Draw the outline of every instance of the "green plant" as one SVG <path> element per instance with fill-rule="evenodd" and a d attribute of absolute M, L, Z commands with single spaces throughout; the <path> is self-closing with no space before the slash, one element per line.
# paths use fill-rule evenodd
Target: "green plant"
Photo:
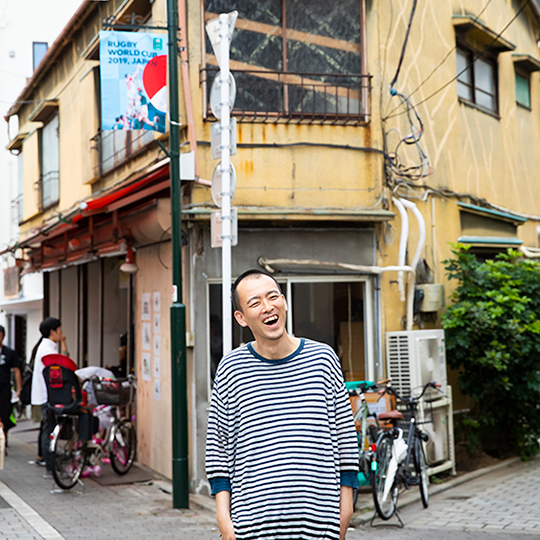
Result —
<path fill-rule="evenodd" d="M 460 370 L 458 382 L 461 393 L 472 397 L 477 403 L 472 420 L 478 420 L 479 432 L 497 443 L 501 450 L 518 449 L 523 459 L 529 459 L 539 451 L 538 439 L 540 435 L 540 264 L 522 258 L 519 252 L 511 250 L 483 263 L 477 261 L 465 245 L 458 244 L 451 246 L 455 258 L 444 261 L 449 277 L 459 281 L 452 297 L 453 303 L 443 316 L 449 365 Z M 470 440 L 471 446 L 475 446 L 476 441 Z"/>

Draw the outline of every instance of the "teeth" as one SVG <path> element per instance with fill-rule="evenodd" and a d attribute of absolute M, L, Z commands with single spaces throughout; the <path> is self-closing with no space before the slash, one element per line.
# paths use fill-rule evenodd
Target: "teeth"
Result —
<path fill-rule="evenodd" d="M 269 324 L 274 322 L 278 320 L 278 316 L 276 315 L 275 315 L 263 320 L 264 324 Z"/>

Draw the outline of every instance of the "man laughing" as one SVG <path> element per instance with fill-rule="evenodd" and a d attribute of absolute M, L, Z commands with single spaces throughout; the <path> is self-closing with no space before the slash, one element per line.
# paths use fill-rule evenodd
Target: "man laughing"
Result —
<path fill-rule="evenodd" d="M 233 284 L 232 295 L 237 323 L 252 330 L 255 341 L 232 351 L 221 360 L 216 373 L 209 414 L 206 455 L 206 470 L 217 505 L 217 519 L 223 540 L 315 540 L 343 540 L 353 511 L 352 490 L 357 487 L 358 447 L 351 409 L 338 358 L 328 345 L 289 335 L 286 330 L 287 302 L 276 279 L 260 270 L 247 270 Z"/>

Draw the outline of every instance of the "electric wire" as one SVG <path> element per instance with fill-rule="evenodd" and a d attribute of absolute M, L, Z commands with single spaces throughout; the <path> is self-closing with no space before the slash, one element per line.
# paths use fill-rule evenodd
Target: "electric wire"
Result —
<path fill-rule="evenodd" d="M 417 5 L 417 0 L 413 0 L 413 4 L 411 10 L 409 21 L 404 40 L 398 64 L 395 75 L 390 83 L 391 90 L 395 85 L 399 76 L 402 65 L 404 58 L 412 24 L 414 17 Z"/>
<path fill-rule="evenodd" d="M 473 59 L 469 62 L 465 68 L 458 73 L 450 80 L 438 89 L 425 98 L 418 102 L 415 106 L 418 106 L 433 98 L 456 80 L 464 73 L 471 68 L 476 60 L 480 58 L 486 58 L 484 52 L 475 52 L 473 55 Z M 484 51 L 488 50 L 502 35 L 524 10 L 529 5 L 532 0 L 525 0 L 525 2 L 512 18 L 484 49 Z M 387 115 L 384 120 L 400 116 L 405 113 L 401 112 L 392 114 L 398 108 L 397 107 Z"/>

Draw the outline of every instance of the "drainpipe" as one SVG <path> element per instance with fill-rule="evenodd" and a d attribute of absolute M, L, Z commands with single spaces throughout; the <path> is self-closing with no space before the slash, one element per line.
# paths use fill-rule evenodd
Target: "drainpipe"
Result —
<path fill-rule="evenodd" d="M 399 250 L 398 261 L 398 266 L 405 266 L 405 257 L 407 248 L 407 244 L 409 227 L 408 215 L 402 202 L 396 198 L 392 198 L 393 201 L 399 212 L 401 219 L 401 230 Z M 400 300 L 405 302 L 405 290 L 403 282 L 403 271 L 398 271 L 398 288 L 400 295 Z"/>

